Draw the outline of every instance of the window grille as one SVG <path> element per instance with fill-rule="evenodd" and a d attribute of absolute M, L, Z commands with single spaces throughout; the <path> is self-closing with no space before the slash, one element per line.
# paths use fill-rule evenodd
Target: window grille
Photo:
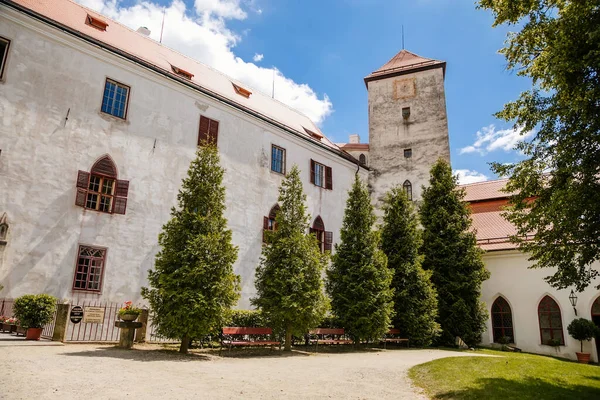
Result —
<path fill-rule="evenodd" d="M 556 301 L 549 296 L 545 296 L 540 302 L 538 308 L 539 323 L 540 331 L 541 343 L 547 345 L 557 341 L 561 346 L 565 344 L 563 335 L 561 311 Z"/>
<path fill-rule="evenodd" d="M 514 343 L 514 336 L 512 312 L 507 300 L 500 296 L 494 302 L 492 306 L 492 316 L 493 338 L 495 343 L 501 343 L 503 338 L 509 338 L 510 342 Z"/>
<path fill-rule="evenodd" d="M 102 287 L 102 280 L 106 258 L 106 248 L 95 247 L 84 245 L 80 245 L 78 249 L 78 254 L 73 285 L 73 290 L 82 290 L 100 292 Z"/>

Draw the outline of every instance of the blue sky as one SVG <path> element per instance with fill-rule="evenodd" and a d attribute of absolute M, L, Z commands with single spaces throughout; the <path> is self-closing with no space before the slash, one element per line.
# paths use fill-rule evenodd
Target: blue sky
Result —
<path fill-rule="evenodd" d="M 469 0 L 332 0 L 328 1 L 256 0 L 122 0 L 77 0 L 134 28 L 143 22 L 153 31 L 152 36 L 158 35 L 162 7 L 168 7 L 164 43 L 265 91 L 270 87 L 271 68 L 277 68 L 276 97 L 306 113 L 319 123 L 323 132 L 335 142 L 346 142 L 350 133 L 358 133 L 363 141 L 368 141 L 367 92 L 362 78 L 383 64 L 402 49 L 400 26 L 404 25 L 406 49 L 425 57 L 447 61 L 446 89 L 452 165 L 455 170 L 463 170 L 463 181 L 469 181 L 495 178 L 487 166 L 490 161 L 510 162 L 518 159 L 519 155 L 510 149 L 520 135 L 509 125 L 491 115 L 530 86 L 529 81 L 506 70 L 505 58 L 498 53 L 506 37 L 507 27 L 492 28 L 492 16 L 488 11 L 477 10 L 474 2 Z M 177 22 L 180 13 L 189 19 L 189 26 Z M 261 68 L 261 74 L 252 74 L 253 63 Z M 464 170 L 471 170 L 471 177 L 464 177 Z M 187 37 L 177 31 L 188 30 Z"/>

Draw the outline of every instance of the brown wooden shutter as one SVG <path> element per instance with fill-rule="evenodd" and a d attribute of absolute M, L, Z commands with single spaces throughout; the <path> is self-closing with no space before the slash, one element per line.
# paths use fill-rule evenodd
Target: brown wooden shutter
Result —
<path fill-rule="evenodd" d="M 269 225 L 269 218 L 265 216 L 263 219 L 263 228 L 262 239 L 263 243 L 266 243 L 266 232 L 268 231 Z"/>
<path fill-rule="evenodd" d="M 310 182 L 313 184 L 315 184 L 315 161 L 311 159 L 310 162 Z"/>
<path fill-rule="evenodd" d="M 219 122 L 214 120 L 210 120 L 209 131 L 208 135 L 209 139 L 208 139 L 211 144 L 215 144 L 216 146 L 218 139 L 218 134 Z"/>
<path fill-rule="evenodd" d="M 113 214 L 125 214 L 126 212 L 128 191 L 129 189 L 129 181 L 125 180 L 116 180 L 115 196 L 113 202 Z"/>
<path fill-rule="evenodd" d="M 333 185 L 332 182 L 332 168 L 330 167 L 325 167 L 325 185 L 326 189 L 332 190 Z"/>
<path fill-rule="evenodd" d="M 123 214 L 123 216 L 126 212 L 127 202 L 127 198 L 121 197 L 114 197 L 113 202 L 113 213 L 116 214 Z"/>
<path fill-rule="evenodd" d="M 202 116 L 201 115 L 200 120 L 198 139 L 198 144 L 199 146 L 204 144 L 209 139 L 209 135 L 210 119 L 206 117 Z"/>
<path fill-rule="evenodd" d="M 324 234 L 325 238 L 324 245 L 324 250 L 326 251 L 330 251 L 332 250 L 333 238 L 333 233 L 329 231 L 325 231 Z"/>
<path fill-rule="evenodd" d="M 76 187 L 86 189 L 88 189 L 88 186 L 90 177 L 90 173 L 83 171 L 79 170 L 78 173 L 77 182 Z"/>
<path fill-rule="evenodd" d="M 75 203 L 76 206 L 85 207 L 86 198 L 87 192 L 87 190 L 79 188 L 77 188 Z"/>

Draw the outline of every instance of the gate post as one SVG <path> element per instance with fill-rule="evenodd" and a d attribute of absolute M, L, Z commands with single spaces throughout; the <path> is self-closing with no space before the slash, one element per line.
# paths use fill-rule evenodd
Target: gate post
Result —
<path fill-rule="evenodd" d="M 142 343 L 146 341 L 146 336 L 147 326 L 149 314 L 149 310 L 145 308 L 143 308 L 141 313 L 137 321 L 142 323 L 142 327 L 136 329 L 135 336 L 135 342 L 140 343 Z"/>
<path fill-rule="evenodd" d="M 67 330 L 67 326 L 69 318 L 70 303 L 65 304 L 58 304 L 57 307 L 55 325 L 53 334 L 52 339 L 54 341 L 59 341 L 63 342 L 65 338 Z"/>

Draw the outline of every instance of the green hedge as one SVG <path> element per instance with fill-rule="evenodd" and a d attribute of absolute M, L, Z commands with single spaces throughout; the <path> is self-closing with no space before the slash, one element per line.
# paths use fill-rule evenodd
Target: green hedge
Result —
<path fill-rule="evenodd" d="M 37 295 L 24 295 L 14 300 L 13 311 L 15 316 L 19 321 L 22 327 L 27 328 L 42 328 L 52 320 L 56 307 L 57 300 L 55 297 L 45 294 L 41 294 Z"/>

